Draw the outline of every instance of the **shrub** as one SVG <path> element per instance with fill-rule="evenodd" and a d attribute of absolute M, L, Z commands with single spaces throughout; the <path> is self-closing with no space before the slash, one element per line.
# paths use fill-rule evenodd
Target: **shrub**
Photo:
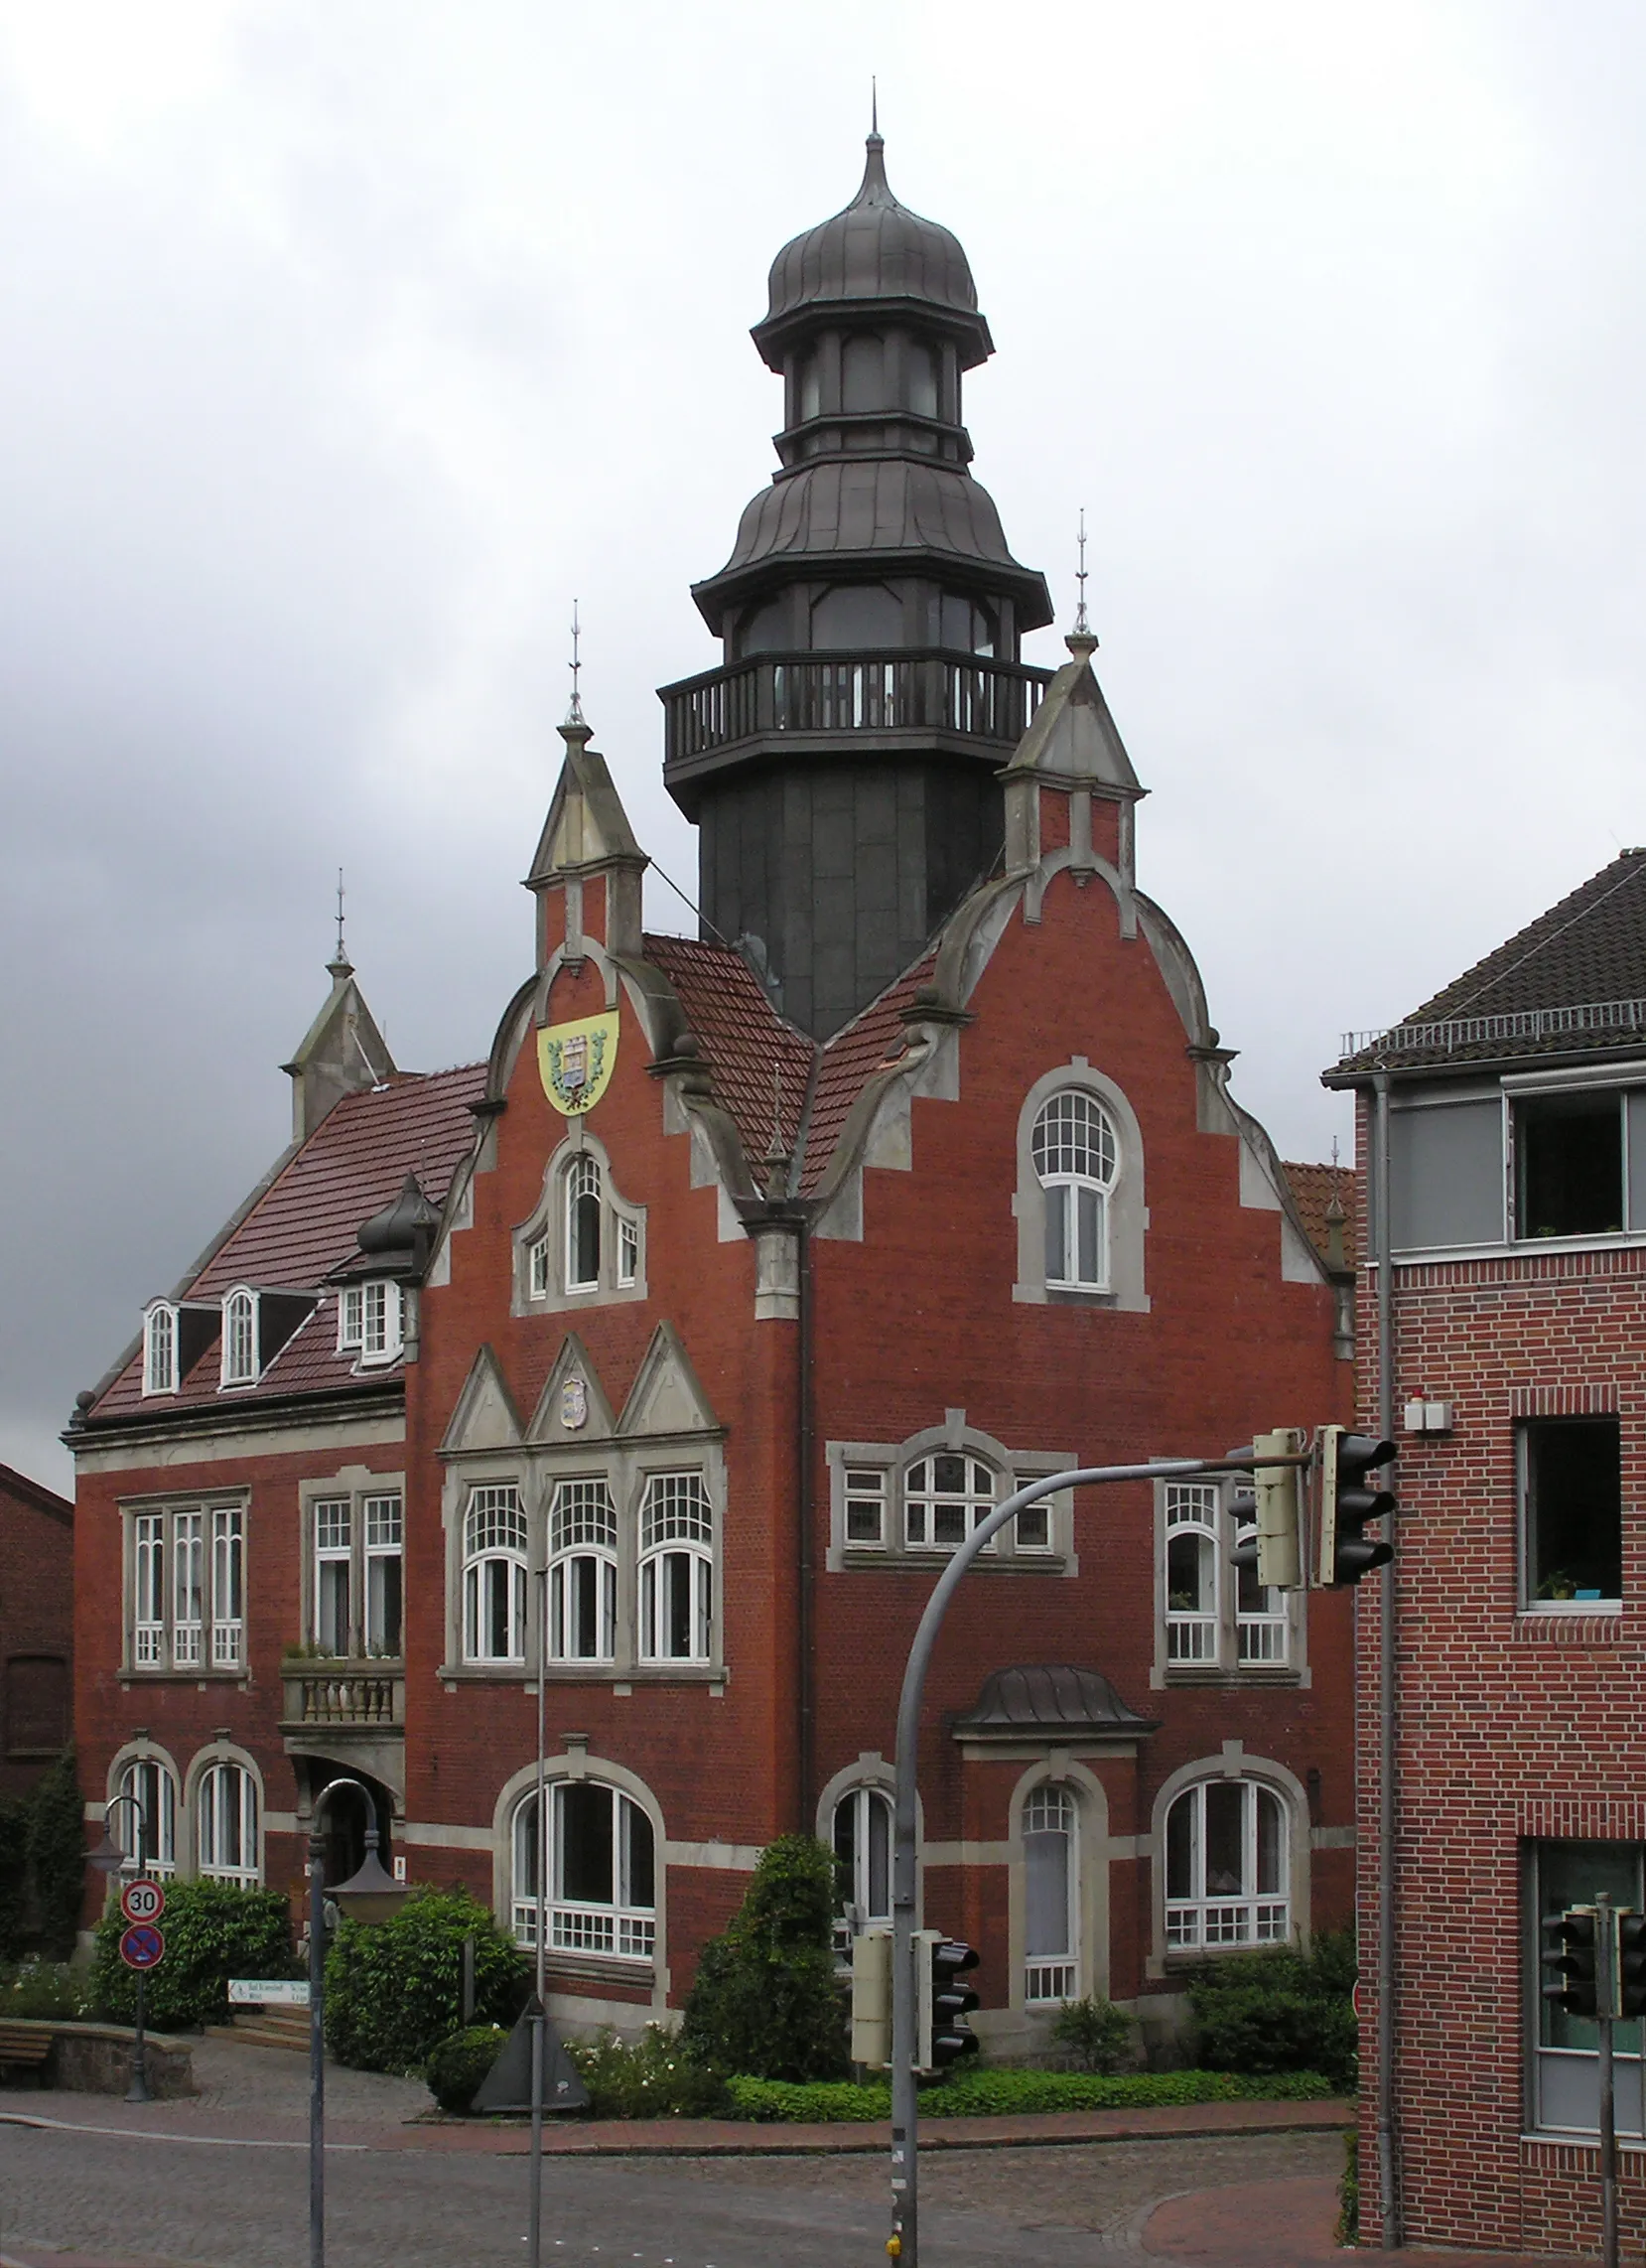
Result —
<path fill-rule="evenodd" d="M 0 1801 L 0 1962 L 16 1959 L 24 1944 L 27 1889 L 27 1851 L 29 1808 L 23 1801 Z"/>
<path fill-rule="evenodd" d="M 1103 1996 L 1094 1994 L 1083 1999 L 1063 2004 L 1053 2025 L 1053 2042 L 1067 2050 L 1082 2070 L 1106 2074 L 1116 2072 L 1132 2058 L 1133 2019 Z"/>
<path fill-rule="evenodd" d="M 27 1857 L 38 1946 L 49 1959 L 67 1960 L 74 1951 L 84 1896 L 84 1814 L 72 1748 L 64 1750 L 37 1784 L 28 1802 Z"/>
<path fill-rule="evenodd" d="M 1322 1935 L 1307 1954 L 1290 1947 L 1276 1947 L 1202 1964 L 1189 1975 L 1188 1996 L 1198 2025 L 1200 2058 L 1204 2063 L 1255 2074 L 1308 2069 L 1323 2072 L 1340 2088 L 1352 2091 L 1357 2077 L 1357 2028 L 1349 1998 L 1355 1975 L 1352 1938 L 1346 1933 Z"/>
<path fill-rule="evenodd" d="M 1338 2187 L 1339 2212 L 1333 2238 L 1339 2246 L 1355 2247 L 1359 2240 L 1358 2205 L 1359 2191 L 1358 2176 L 1358 2133 L 1352 2126 L 1345 2134 L 1345 2163 Z"/>
<path fill-rule="evenodd" d="M 812 1838 L 796 1834 L 779 1837 L 763 1850 L 744 1902 L 726 1932 L 704 1944 L 684 2013 L 682 2040 L 689 2056 L 701 2066 L 793 2082 L 845 2078 L 849 2068 L 846 2002 L 835 1975 L 832 1941 L 836 1867 L 832 1850 Z"/>
<path fill-rule="evenodd" d="M 164 1961 L 147 1975 L 145 2020 L 161 2032 L 227 2020 L 227 1983 L 230 1976 L 282 1978 L 296 1974 L 288 1907 L 282 1893 L 203 1879 L 168 1883 L 162 1927 L 167 1941 Z M 111 1900 L 96 1929 L 90 1981 L 93 2001 L 101 2014 L 128 2025 L 135 2017 L 135 1974 L 119 1959 L 118 1944 L 124 1925 L 116 1899 Z"/>
<path fill-rule="evenodd" d="M 729 2105 L 726 2083 L 718 2072 L 691 2057 L 678 2034 L 651 2023 L 636 2041 L 625 2043 L 607 2031 L 592 2043 L 569 2043 L 566 2051 L 585 2082 L 593 2115 L 614 2118 L 726 2116 Z"/>
<path fill-rule="evenodd" d="M 475 2012 L 478 2022 L 512 2024 L 524 2002 L 529 1980 L 524 1956 L 498 1928 L 489 1911 L 465 1892 L 414 1891 L 391 1920 L 372 1925 L 345 1918 L 341 1923 L 326 1961 L 324 2023 L 327 2046 L 340 2062 L 358 2068 L 402 2072 L 421 2070 L 436 2047 L 462 2022 L 463 1941 L 475 1937 Z"/>
<path fill-rule="evenodd" d="M 920 2089 L 920 2114 L 929 2117 L 1024 2115 L 1101 2108 L 1130 2108 L 1246 2099 L 1325 2099 L 1334 2090 L 1322 2074 L 1294 2072 L 1268 2078 L 1198 2070 L 1111 2075 L 1021 2069 L 974 2069 Z M 890 2086 L 885 2082 L 857 2085 L 849 2083 L 788 2084 L 739 2076 L 726 2082 L 734 2117 L 757 2121 L 820 2122 L 885 2120 L 890 2114 Z"/>
<path fill-rule="evenodd" d="M 46 1962 L 33 1955 L 0 1984 L 0 2020 L 76 2021 L 87 2015 L 90 2003 L 86 1988 L 67 1964 Z"/>
<path fill-rule="evenodd" d="M 510 2034 L 500 2026 L 476 2026 L 459 2032 L 437 2046 L 427 2060 L 425 2079 L 440 2108 L 449 2112 L 469 2113 L 474 2096 L 500 2054 Z"/>

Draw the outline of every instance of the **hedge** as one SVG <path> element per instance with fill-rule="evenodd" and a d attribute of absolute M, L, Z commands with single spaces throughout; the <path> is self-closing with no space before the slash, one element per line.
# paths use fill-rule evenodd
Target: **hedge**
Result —
<path fill-rule="evenodd" d="M 146 2021 L 160 2032 L 228 2020 L 227 1984 L 229 1977 L 282 1978 L 297 1974 L 287 1901 L 282 1893 L 203 1879 L 167 1883 L 163 1929 L 167 1946 L 163 1962 L 147 1974 Z M 97 1925 L 90 1981 L 93 2001 L 101 2014 L 125 2025 L 135 2017 L 135 1973 L 120 1960 L 118 1946 L 125 1923 L 113 1898 Z"/>
<path fill-rule="evenodd" d="M 1337 2090 L 1321 2073 L 1297 2072 L 1266 2077 L 1202 2070 L 1112 2075 L 1021 2069 L 976 2070 L 921 2089 L 919 2110 L 928 2117 L 1024 2115 L 1103 2108 L 1135 2108 L 1231 2100 L 1329 2100 Z M 735 2077 L 726 2082 L 734 2117 L 763 2122 L 856 2122 L 886 2120 L 891 2115 L 890 2084 L 815 2083 L 799 2084 Z"/>

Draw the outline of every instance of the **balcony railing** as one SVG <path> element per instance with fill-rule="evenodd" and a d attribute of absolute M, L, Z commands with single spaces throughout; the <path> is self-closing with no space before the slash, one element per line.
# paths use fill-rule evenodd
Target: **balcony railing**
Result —
<path fill-rule="evenodd" d="M 284 1701 L 283 1720 L 288 1730 L 303 1727 L 397 1729 L 404 1723 L 404 1674 L 398 1661 L 298 1665 L 288 1663 L 283 1672 Z"/>
<path fill-rule="evenodd" d="M 780 734 L 932 732 L 1008 746 L 1018 743 L 1033 715 L 1051 672 L 1014 663 L 927 649 L 867 655 L 817 653 L 758 657 L 663 689 L 666 719 L 666 760 L 675 765 L 748 740 Z"/>

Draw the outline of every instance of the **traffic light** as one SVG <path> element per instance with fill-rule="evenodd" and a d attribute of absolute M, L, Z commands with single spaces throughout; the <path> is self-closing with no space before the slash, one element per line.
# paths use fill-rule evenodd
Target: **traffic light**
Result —
<path fill-rule="evenodd" d="M 1237 1526 L 1256 1521 L 1256 1534 L 1234 1545 L 1231 1562 L 1238 1567 L 1255 1567 L 1264 1587 L 1291 1591 L 1303 1585 L 1301 1469 L 1296 1467 L 1265 1467 L 1259 1461 L 1249 1483 L 1242 1477 L 1229 1501 Z M 1292 1428 L 1256 1435 L 1252 1445 L 1230 1454 L 1261 1461 L 1265 1452 L 1276 1455 L 1295 1455 L 1303 1448 L 1303 1435 Z"/>
<path fill-rule="evenodd" d="M 1543 1985 L 1543 1996 L 1570 2015 L 1593 2020 L 1598 2014 L 1598 1968 L 1599 1950 L 1596 1910 L 1592 1907 L 1577 1907 L 1543 1916 L 1543 1966 L 1556 1979 Z"/>
<path fill-rule="evenodd" d="M 959 1980 L 980 1964 L 976 1948 L 933 1931 L 922 1931 L 918 1938 L 918 2016 L 916 2068 L 936 2072 L 979 2051 L 979 2042 L 965 2019 L 981 2004 L 977 1992 Z"/>
<path fill-rule="evenodd" d="M 1646 1914 L 1629 1910 L 1620 1910 L 1615 1917 L 1618 1936 L 1616 1965 L 1619 2014 L 1626 2021 L 1646 2014 Z"/>
<path fill-rule="evenodd" d="M 851 2054 L 853 2063 L 876 2069 L 889 2067 L 892 2060 L 892 1931 L 880 1926 L 860 1933 L 852 1941 Z"/>
<path fill-rule="evenodd" d="M 1336 1424 L 1319 1428 L 1315 1447 L 1318 1516 L 1318 1582 L 1323 1586 L 1356 1586 L 1366 1574 L 1394 1559 L 1394 1544 L 1389 1540 L 1365 1536 L 1363 1528 L 1397 1510 L 1396 1498 L 1390 1490 L 1364 1486 L 1364 1476 L 1396 1457 L 1395 1443 L 1351 1433 Z"/>

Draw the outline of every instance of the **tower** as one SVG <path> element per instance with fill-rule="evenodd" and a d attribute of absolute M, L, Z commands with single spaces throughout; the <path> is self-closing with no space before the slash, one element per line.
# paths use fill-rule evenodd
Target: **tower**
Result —
<path fill-rule="evenodd" d="M 1048 674 L 1020 662 L 1021 638 L 1053 616 L 1043 578 L 1012 557 L 993 500 L 968 471 L 973 450 L 962 420 L 962 376 L 994 352 L 964 251 L 951 231 L 908 211 L 889 190 L 880 134 L 870 134 L 863 183 L 849 207 L 784 246 L 770 268 L 768 312 L 752 334 L 766 365 L 784 379 L 784 416 L 773 483 L 746 507 L 730 559 L 692 593 L 725 653 L 718 669 L 664 688 L 667 787 L 700 832 L 700 904 L 712 931 L 745 944 L 785 1016 L 819 1038 L 832 1034 L 892 980 L 1001 851 L 1003 820 L 999 773 L 1029 722 Z"/>

